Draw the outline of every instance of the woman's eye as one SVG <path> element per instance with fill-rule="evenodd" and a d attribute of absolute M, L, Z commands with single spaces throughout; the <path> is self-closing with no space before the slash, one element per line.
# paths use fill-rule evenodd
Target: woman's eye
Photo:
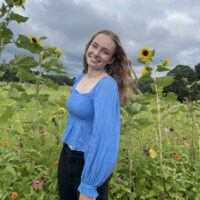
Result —
<path fill-rule="evenodd" d="M 107 55 L 109 53 L 107 51 L 103 51 L 103 53 Z"/>
<path fill-rule="evenodd" d="M 97 45 L 93 44 L 92 45 L 93 48 L 97 48 Z"/>

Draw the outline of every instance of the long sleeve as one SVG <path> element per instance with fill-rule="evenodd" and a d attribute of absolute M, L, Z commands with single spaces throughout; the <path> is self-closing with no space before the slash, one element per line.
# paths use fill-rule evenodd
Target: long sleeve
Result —
<path fill-rule="evenodd" d="M 97 85 L 94 96 L 94 116 L 92 134 L 91 138 L 87 145 L 87 149 L 84 155 L 85 163 L 82 173 L 81 179 L 81 183 L 78 188 L 79 192 L 84 194 L 92 198 L 98 197 L 97 187 L 101 186 L 106 180 L 112 172 L 117 161 L 120 135 L 120 107 L 118 87 L 117 82 L 113 79 L 106 79 Z"/>

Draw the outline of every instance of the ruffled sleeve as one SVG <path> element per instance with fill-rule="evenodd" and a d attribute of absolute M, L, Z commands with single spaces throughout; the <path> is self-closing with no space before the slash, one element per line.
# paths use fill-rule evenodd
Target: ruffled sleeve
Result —
<path fill-rule="evenodd" d="M 84 155 L 85 163 L 82 173 L 81 179 L 81 183 L 78 188 L 79 192 L 83 194 L 92 198 L 98 197 L 97 187 L 101 186 L 106 180 L 112 172 L 117 161 L 120 133 L 120 106 L 118 88 L 117 82 L 113 79 L 105 79 L 98 84 L 95 90 L 94 97 L 94 117 L 92 135 L 90 141 L 88 142 L 87 149 Z"/>

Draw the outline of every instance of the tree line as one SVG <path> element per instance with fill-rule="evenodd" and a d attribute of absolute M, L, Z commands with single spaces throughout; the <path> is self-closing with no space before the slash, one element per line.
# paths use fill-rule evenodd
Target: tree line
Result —
<path fill-rule="evenodd" d="M 71 78 L 65 75 L 47 75 L 43 74 L 42 76 L 48 78 L 52 80 L 59 85 L 65 85 L 72 86 L 74 82 L 76 77 Z M 0 76 L 0 81 L 3 82 L 20 82 L 20 79 L 16 76 L 17 72 L 18 71 L 12 71 L 8 69 L 10 68 L 6 68 L 6 69 L 2 66 L 0 64 L 0 72 L 5 72 L 3 76 L 1 78 Z M 29 72 L 35 74 L 33 75 L 37 75 L 40 73 L 37 71 L 31 71 Z M 26 81 L 29 83 L 34 83 L 31 81 Z"/>
<path fill-rule="evenodd" d="M 174 77 L 174 81 L 171 85 L 164 88 L 163 89 L 163 96 L 167 96 L 168 93 L 171 92 L 175 93 L 177 96 L 177 100 L 181 102 L 182 102 L 188 99 L 191 94 L 191 100 L 196 101 L 196 100 L 200 100 L 200 87 L 197 83 L 200 79 L 200 64 L 199 62 L 196 66 L 195 64 L 194 71 L 190 66 L 184 65 L 178 65 L 167 73 L 167 76 L 172 76 Z M 145 80 L 140 80 L 139 78 L 138 82 L 138 86 L 141 92 L 143 93 L 148 92 L 153 94 L 156 93 L 152 90 L 151 86 L 151 83 L 153 83 L 153 79 Z M 189 93 L 189 87 L 191 86 L 190 90 L 190 95 Z"/>
<path fill-rule="evenodd" d="M 177 100 L 181 102 L 186 101 L 189 95 L 188 90 L 187 84 L 192 85 L 191 90 L 191 98 L 193 101 L 198 100 L 200 100 L 200 87 L 197 83 L 193 84 L 196 81 L 200 80 L 200 64 L 199 62 L 196 66 L 195 64 L 194 71 L 190 66 L 184 65 L 178 65 L 167 73 L 167 76 L 172 76 L 174 77 L 174 81 L 171 85 L 164 88 L 163 89 L 163 95 L 166 96 L 168 92 L 174 92 L 177 96 Z M 65 85 L 72 86 L 75 80 L 75 77 L 71 78 L 65 75 L 43 75 L 43 76 L 52 80 L 59 85 Z M 7 68 L 5 69 L 1 64 L 0 68 L 0 72 L 5 72 L 3 76 L 1 78 L 0 76 L 0 81 L 9 82 L 20 82 L 19 78 L 16 76 L 17 72 L 15 71 L 11 71 Z M 152 89 L 151 87 L 151 83 L 153 83 L 153 79 L 147 80 L 143 80 L 139 79 L 138 82 L 138 87 L 142 93 L 148 92 L 153 94 L 155 93 Z M 37 71 L 31 71 L 31 72 L 38 76 L 39 72 Z M 31 81 L 27 81 L 27 82 L 32 83 Z"/>

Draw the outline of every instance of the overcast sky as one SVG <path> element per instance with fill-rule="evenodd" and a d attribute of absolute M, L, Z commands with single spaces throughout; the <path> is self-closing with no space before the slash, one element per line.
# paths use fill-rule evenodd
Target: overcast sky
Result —
<path fill-rule="evenodd" d="M 170 59 L 170 70 L 179 64 L 188 65 L 193 68 L 198 63 L 200 63 L 200 0 L 109 0 L 26 0 L 25 7 L 25 11 L 21 8 L 14 9 L 19 13 L 30 18 L 26 23 L 18 24 L 14 21 L 9 25 L 17 37 L 17 33 L 27 35 L 31 34 L 36 37 L 47 36 L 47 39 L 42 44 L 46 43 L 52 46 L 57 46 L 64 51 L 61 60 L 66 67 L 69 77 L 75 77 L 82 73 L 83 66 L 82 63 L 83 55 L 86 44 L 93 34 L 100 30 L 105 29 L 111 30 L 119 35 L 123 46 L 128 56 L 131 60 L 138 77 L 140 77 L 140 72 L 143 66 L 139 65 L 136 60 L 140 49 L 144 47 L 151 49 L 156 49 L 156 54 L 153 64 L 156 65 L 162 59 L 166 57 Z M 11 59 L 19 50 L 12 45 L 8 45 L 4 51 L 3 56 L 7 60 Z"/>

